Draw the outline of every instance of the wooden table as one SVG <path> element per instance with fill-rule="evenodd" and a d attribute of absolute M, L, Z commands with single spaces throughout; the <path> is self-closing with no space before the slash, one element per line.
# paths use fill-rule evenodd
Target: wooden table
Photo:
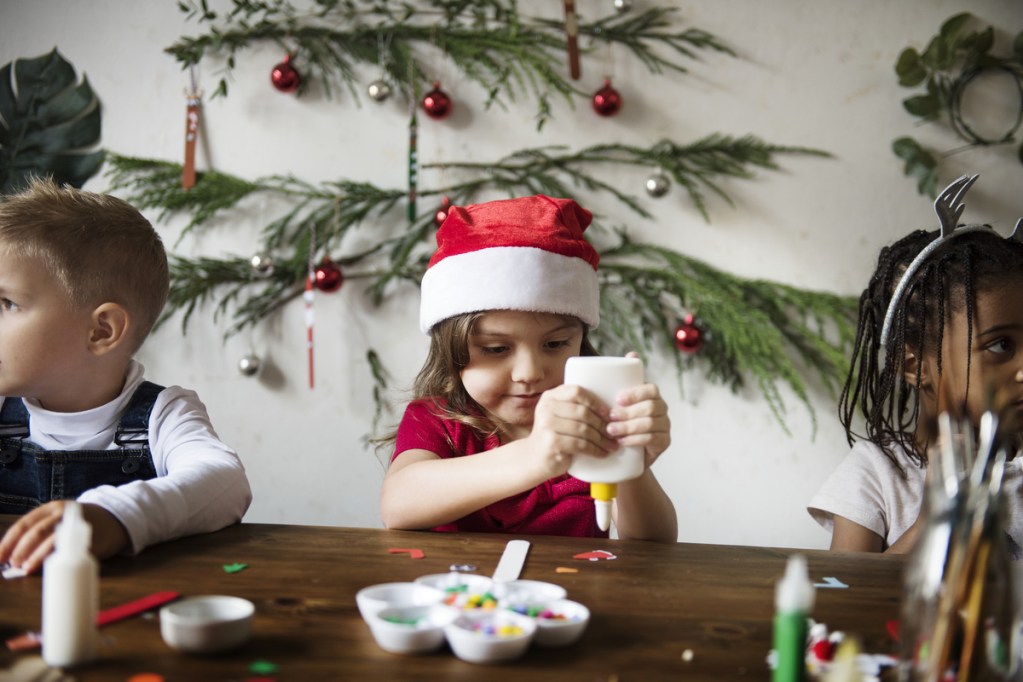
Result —
<path fill-rule="evenodd" d="M 592 611 L 591 623 L 579 642 L 565 649 L 530 649 L 522 659 L 496 667 L 459 661 L 446 647 L 430 655 L 405 656 L 390 654 L 378 648 L 356 608 L 355 593 L 364 586 L 448 571 L 451 564 L 473 564 L 481 574 L 492 574 L 508 539 L 519 536 L 388 531 L 372 529 L 241 524 L 217 533 L 187 538 L 152 547 L 135 557 L 118 557 L 102 563 L 101 609 L 166 589 L 188 594 L 235 594 L 256 603 L 253 638 L 239 650 L 207 658 L 178 654 L 163 644 L 156 617 L 139 617 L 104 628 L 99 661 L 73 671 L 77 680 L 125 680 L 140 672 L 160 673 L 167 681 L 247 680 L 254 661 L 271 661 L 278 669 L 269 677 L 279 680 L 495 680 L 616 681 L 770 679 L 765 659 L 771 647 L 774 589 L 791 549 L 522 536 L 533 543 L 521 577 L 558 583 Z M 835 578 L 849 588 L 818 589 L 814 617 L 830 627 L 859 635 L 866 651 L 888 653 L 893 649 L 884 624 L 898 617 L 903 562 L 897 557 L 805 551 L 814 581 Z M 40 576 L 0 581 L 0 640 L 40 626 L 41 582 Z M 587 562 L 572 556 L 595 549 L 609 550 L 617 559 Z M 0 655 L 0 672 L 33 653 L 4 651 Z M 389 549 L 420 548 L 426 556 L 418 560 Z M 249 564 L 243 571 L 228 574 L 223 566 L 236 563 Z M 0 530 L 10 524 L 12 517 L 0 517 Z M 558 573 L 557 567 L 575 568 L 577 573 Z M 694 654 L 689 662 L 682 659 L 686 649 Z"/>

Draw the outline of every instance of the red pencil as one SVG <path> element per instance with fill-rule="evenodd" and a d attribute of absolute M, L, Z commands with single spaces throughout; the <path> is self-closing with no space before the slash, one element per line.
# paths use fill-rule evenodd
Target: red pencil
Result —
<path fill-rule="evenodd" d="M 98 614 L 96 619 L 97 627 L 102 627 L 131 617 L 178 599 L 182 595 L 174 591 L 161 591 L 141 598 L 103 611 Z M 35 649 L 40 647 L 42 643 L 41 633 L 29 632 L 6 640 L 6 644 L 9 650 L 14 651 Z"/>

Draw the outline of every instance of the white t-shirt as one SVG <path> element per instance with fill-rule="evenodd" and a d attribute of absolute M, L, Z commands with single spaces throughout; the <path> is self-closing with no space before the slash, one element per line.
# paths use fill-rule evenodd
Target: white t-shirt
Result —
<path fill-rule="evenodd" d="M 884 539 L 885 548 L 890 547 L 918 519 L 925 492 L 926 469 L 917 467 L 897 444 L 892 447 L 905 469 L 905 478 L 877 445 L 867 441 L 858 441 L 810 501 L 807 509 L 813 518 L 830 532 L 834 529 L 834 516 L 841 516 L 874 532 Z M 1018 547 L 1023 545 L 1023 457 L 1017 457 L 1006 464 L 1002 493 L 1007 499 L 1007 532 Z"/>
<path fill-rule="evenodd" d="M 149 545 L 187 535 L 214 531 L 241 520 L 251 501 L 251 490 L 242 464 L 236 452 L 221 441 L 212 427 L 205 407 L 194 391 L 171 385 L 157 395 L 149 423 L 149 442 L 157 477 L 117 486 L 106 485 L 88 490 L 78 498 L 78 502 L 96 504 L 114 515 L 124 526 L 130 538 L 132 554 Z M 47 450 L 105 450 L 117 448 L 113 441 L 119 419 L 136 388 L 143 382 L 144 367 L 132 360 L 122 393 L 112 402 L 93 409 L 76 413 L 50 412 L 31 399 L 23 400 L 30 417 L 30 441 Z"/>

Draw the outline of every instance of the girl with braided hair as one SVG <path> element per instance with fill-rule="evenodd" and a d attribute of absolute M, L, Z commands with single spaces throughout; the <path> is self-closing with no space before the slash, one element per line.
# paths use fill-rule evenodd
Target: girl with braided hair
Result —
<path fill-rule="evenodd" d="M 831 550 L 905 553 L 912 548 L 922 524 L 920 516 L 928 464 L 927 451 L 933 444 L 936 419 L 946 401 L 976 425 L 993 391 L 1008 398 L 1017 440 L 1023 423 L 1023 218 L 1007 239 L 985 225 L 958 225 L 965 194 L 977 177 L 961 177 L 940 195 L 934 205 L 942 228 L 936 232 L 915 231 L 881 250 L 874 275 L 860 297 L 858 329 L 848 376 L 840 398 L 839 413 L 851 450 L 807 506 L 811 516 L 832 533 Z M 1023 541 L 1023 457 L 1018 456 L 1007 462 L 1002 492 L 1009 497 L 1008 533 L 1012 550 L 1018 559 Z"/>

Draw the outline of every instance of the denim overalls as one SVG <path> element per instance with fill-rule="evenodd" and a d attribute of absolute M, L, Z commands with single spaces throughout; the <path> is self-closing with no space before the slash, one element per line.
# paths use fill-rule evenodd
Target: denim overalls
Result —
<path fill-rule="evenodd" d="M 6 398 L 0 410 L 0 513 L 21 514 L 51 500 L 74 499 L 89 489 L 104 485 L 118 486 L 134 481 L 155 478 L 156 472 L 148 440 L 149 418 L 157 396 L 165 388 L 150 382 L 143 382 L 135 391 L 119 421 L 113 442 L 121 449 L 68 451 L 62 450 L 44 450 L 27 439 L 29 432 L 29 414 L 20 398 Z"/>

